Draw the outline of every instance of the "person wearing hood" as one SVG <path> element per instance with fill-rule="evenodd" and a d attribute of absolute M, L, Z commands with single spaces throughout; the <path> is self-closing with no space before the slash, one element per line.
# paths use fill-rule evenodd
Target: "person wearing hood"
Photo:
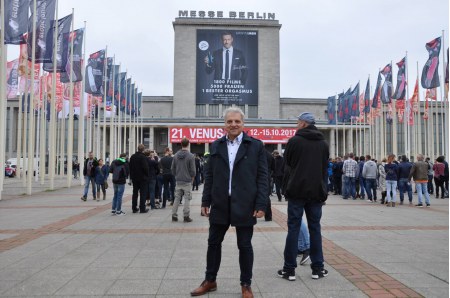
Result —
<path fill-rule="evenodd" d="M 126 153 L 121 153 L 119 158 L 113 161 L 111 164 L 109 171 L 112 175 L 112 178 L 114 193 L 112 204 L 112 212 L 111 210 L 112 215 L 125 215 L 121 208 L 122 204 L 122 199 L 125 188 L 126 181 L 129 175 L 129 165 L 126 159 Z"/>
<path fill-rule="evenodd" d="M 295 269 L 297 265 L 296 260 L 298 249 L 298 239 L 304 210 L 306 214 L 310 236 L 310 254 L 312 274 L 312 279 L 318 279 L 327 276 L 328 272 L 324 267 L 324 263 L 322 247 L 321 226 L 322 207 L 328 196 L 327 182 L 328 172 L 329 147 L 322 133 L 316 128 L 314 115 L 307 112 L 299 115 L 297 123 L 297 132 L 287 143 L 284 156 L 286 170 L 283 180 L 285 196 L 288 201 L 288 232 L 285 243 L 283 268 L 277 272 L 280 277 L 292 281 L 296 280 Z"/>
<path fill-rule="evenodd" d="M 133 184 L 132 205 L 132 209 L 133 213 L 146 213 L 150 211 L 146 206 L 146 200 L 149 180 L 150 178 L 149 167 L 148 163 L 147 158 L 144 154 L 145 146 L 142 144 L 138 144 L 138 151 L 130 157 L 129 166 L 130 164 L 130 176 Z M 139 206 L 138 205 L 138 197 L 140 193 L 140 197 Z"/>
<path fill-rule="evenodd" d="M 178 216 L 177 211 L 182 198 L 184 195 L 185 201 L 183 211 L 184 218 L 184 222 L 192 222 L 192 219 L 190 217 L 190 208 L 189 208 L 191 197 L 191 186 L 196 175 L 196 171 L 195 158 L 193 154 L 189 152 L 189 139 L 183 138 L 181 142 L 182 149 L 174 155 L 173 160 L 171 167 L 171 172 L 174 174 L 176 183 L 175 190 L 175 197 L 174 202 L 172 208 L 172 221 L 174 222 L 178 221 Z"/>

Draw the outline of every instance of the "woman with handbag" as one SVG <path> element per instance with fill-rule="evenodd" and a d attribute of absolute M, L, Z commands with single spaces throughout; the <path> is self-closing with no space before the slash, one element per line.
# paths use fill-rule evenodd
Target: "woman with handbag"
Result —
<path fill-rule="evenodd" d="M 97 187 L 97 201 L 100 201 L 100 189 L 102 190 L 103 194 L 103 200 L 107 199 L 106 198 L 107 180 L 109 173 L 109 167 L 106 165 L 104 165 L 103 159 L 99 159 L 98 162 L 99 164 L 95 171 L 95 180 Z"/>

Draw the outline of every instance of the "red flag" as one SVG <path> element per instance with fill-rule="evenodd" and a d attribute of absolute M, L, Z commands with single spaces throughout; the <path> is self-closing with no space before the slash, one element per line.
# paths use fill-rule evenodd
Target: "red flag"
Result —
<path fill-rule="evenodd" d="M 403 123 L 404 114 L 405 108 L 405 100 L 396 100 L 396 107 L 398 118 L 399 123 Z"/>
<path fill-rule="evenodd" d="M 414 92 L 411 98 L 409 99 L 410 103 L 410 107 L 412 107 L 412 112 L 418 112 L 419 110 L 419 96 L 418 91 L 419 93 L 418 79 L 416 79 L 415 87 L 414 88 Z"/>

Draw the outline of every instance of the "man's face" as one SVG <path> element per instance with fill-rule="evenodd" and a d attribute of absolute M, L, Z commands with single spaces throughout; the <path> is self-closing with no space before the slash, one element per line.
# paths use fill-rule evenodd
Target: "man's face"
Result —
<path fill-rule="evenodd" d="M 223 46 L 227 49 L 228 49 L 232 46 L 233 40 L 232 36 L 230 35 L 224 35 L 222 36 L 222 40 Z"/>
<path fill-rule="evenodd" d="M 229 139 L 234 140 L 243 130 L 244 126 L 244 122 L 242 118 L 240 113 L 231 112 L 226 115 L 225 122 L 225 129 L 228 135 Z"/>
<path fill-rule="evenodd" d="M 94 156 L 93 153 L 90 152 L 89 155 L 89 159 L 93 159 Z"/>

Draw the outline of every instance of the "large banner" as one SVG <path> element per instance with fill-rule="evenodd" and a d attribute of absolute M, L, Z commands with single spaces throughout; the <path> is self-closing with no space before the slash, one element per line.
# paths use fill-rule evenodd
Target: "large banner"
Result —
<path fill-rule="evenodd" d="M 254 30 L 225 30 L 197 29 L 196 89 L 196 104 L 217 104 L 221 103 L 226 104 L 241 104 L 258 105 L 258 32 Z"/>
<path fill-rule="evenodd" d="M 221 137 L 226 133 L 224 128 L 220 127 L 170 127 L 169 130 L 170 143 L 180 143 L 183 137 L 189 138 L 190 143 L 211 143 Z M 293 136 L 294 136 L 297 130 L 296 128 L 270 128 L 252 127 L 250 128 L 244 128 L 244 130 L 248 135 L 258 139 L 266 143 L 273 143 L 277 144 L 280 143 L 285 144 Z"/>

